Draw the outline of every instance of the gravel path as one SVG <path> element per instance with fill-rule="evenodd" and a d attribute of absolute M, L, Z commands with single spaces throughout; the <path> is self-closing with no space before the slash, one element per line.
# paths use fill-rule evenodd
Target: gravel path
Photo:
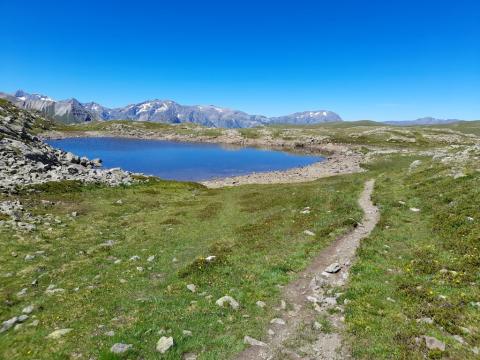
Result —
<path fill-rule="evenodd" d="M 377 207 L 370 201 L 374 186 L 374 180 L 370 180 L 365 183 L 365 187 L 358 201 L 364 212 L 364 217 L 362 221 L 354 230 L 339 238 L 317 256 L 309 267 L 301 273 L 298 279 L 286 286 L 283 290 L 283 306 L 280 306 L 277 318 L 284 321 L 273 321 L 265 338 L 263 344 L 251 346 L 237 356 L 238 360 L 277 359 L 351 359 L 348 349 L 342 344 L 343 314 L 343 304 L 337 304 L 337 295 L 332 290 L 345 285 L 352 262 L 361 239 L 366 238 L 375 227 L 379 219 L 379 213 Z M 326 323 L 330 324 L 327 329 Z"/>

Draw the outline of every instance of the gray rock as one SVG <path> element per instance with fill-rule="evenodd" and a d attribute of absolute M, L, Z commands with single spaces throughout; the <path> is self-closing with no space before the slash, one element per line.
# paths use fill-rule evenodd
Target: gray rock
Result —
<path fill-rule="evenodd" d="M 261 341 L 255 339 L 249 336 L 245 336 L 244 339 L 244 343 L 249 345 L 254 346 L 266 347 L 267 345 L 267 344 Z"/>
<path fill-rule="evenodd" d="M 341 267 L 339 263 L 335 262 L 328 266 L 324 271 L 328 273 L 336 273 L 340 271 L 341 269 Z"/>
<path fill-rule="evenodd" d="M 130 350 L 133 346 L 132 344 L 116 343 L 110 348 L 110 351 L 115 354 L 122 354 Z"/>
<path fill-rule="evenodd" d="M 47 338 L 52 339 L 58 339 L 71 332 L 74 329 L 68 328 L 64 328 L 66 329 L 59 329 L 52 332 L 47 336 Z"/>
<path fill-rule="evenodd" d="M 11 328 L 17 323 L 18 319 L 16 316 L 12 318 L 3 322 L 1 327 L 0 328 L 0 333 L 6 332 L 7 331 Z"/>
<path fill-rule="evenodd" d="M 262 301 L 257 301 L 256 304 L 258 307 L 263 308 L 266 306 L 266 303 Z"/>
<path fill-rule="evenodd" d="M 444 343 L 437 339 L 433 337 L 427 336 L 422 336 L 423 340 L 424 339 L 427 349 L 432 350 L 436 350 L 445 351 L 445 343 Z"/>
<path fill-rule="evenodd" d="M 27 314 L 27 315 L 33 312 L 34 308 L 34 306 L 33 305 L 29 305 L 27 306 L 22 309 L 22 313 Z"/>
<path fill-rule="evenodd" d="M 232 309 L 236 310 L 238 309 L 240 305 L 239 304 L 233 297 L 229 296 L 223 296 L 216 301 L 216 304 L 221 307 L 223 307 L 225 303 L 229 304 Z"/>
<path fill-rule="evenodd" d="M 156 345 L 156 351 L 161 353 L 162 354 L 163 354 L 169 350 L 174 344 L 174 341 L 172 337 L 161 337 L 158 341 Z"/>

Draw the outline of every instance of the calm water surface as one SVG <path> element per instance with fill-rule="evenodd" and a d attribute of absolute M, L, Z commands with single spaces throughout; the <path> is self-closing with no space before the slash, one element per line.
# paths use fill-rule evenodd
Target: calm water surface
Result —
<path fill-rule="evenodd" d="M 102 159 L 104 168 L 120 167 L 128 171 L 137 172 L 158 176 L 165 179 L 199 181 L 215 178 L 242 175 L 254 172 L 263 172 L 277 170 L 285 170 L 291 168 L 305 166 L 321 160 L 320 156 L 300 155 L 277 151 L 248 148 L 229 148 L 216 144 L 203 144 L 154 140 L 115 138 L 69 138 L 65 139 L 46 141 L 53 146 L 83 156 Z"/>

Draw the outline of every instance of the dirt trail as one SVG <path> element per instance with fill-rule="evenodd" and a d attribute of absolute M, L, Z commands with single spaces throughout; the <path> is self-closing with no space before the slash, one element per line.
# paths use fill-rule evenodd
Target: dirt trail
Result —
<path fill-rule="evenodd" d="M 337 304 L 337 298 L 340 294 L 335 292 L 340 286 L 344 285 L 348 277 L 350 267 L 361 239 L 369 235 L 376 225 L 379 219 L 378 209 L 372 204 L 371 197 L 374 186 L 374 180 L 370 180 L 365 183 L 365 187 L 358 201 L 364 212 L 363 220 L 354 230 L 339 238 L 317 256 L 309 267 L 301 273 L 298 279 L 284 287 L 282 304 L 278 308 L 277 320 L 271 323 L 263 344 L 251 346 L 237 356 L 236 359 L 243 360 L 274 359 L 350 359 L 349 350 L 342 345 L 343 314 L 343 304 Z"/>

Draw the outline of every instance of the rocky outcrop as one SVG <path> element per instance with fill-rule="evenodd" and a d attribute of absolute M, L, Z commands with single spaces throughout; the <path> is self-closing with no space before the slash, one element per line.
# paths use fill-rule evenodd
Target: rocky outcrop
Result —
<path fill-rule="evenodd" d="M 97 168 L 102 163 L 98 160 L 90 160 L 49 146 L 32 134 L 32 129 L 35 123 L 44 120 L 40 116 L 18 108 L 6 100 L 0 100 L 0 192 L 10 192 L 19 187 L 52 181 L 71 180 L 78 180 L 86 182 L 99 182 L 111 185 L 130 184 L 132 180 L 130 173 L 117 169 L 110 169 L 106 170 Z"/>

